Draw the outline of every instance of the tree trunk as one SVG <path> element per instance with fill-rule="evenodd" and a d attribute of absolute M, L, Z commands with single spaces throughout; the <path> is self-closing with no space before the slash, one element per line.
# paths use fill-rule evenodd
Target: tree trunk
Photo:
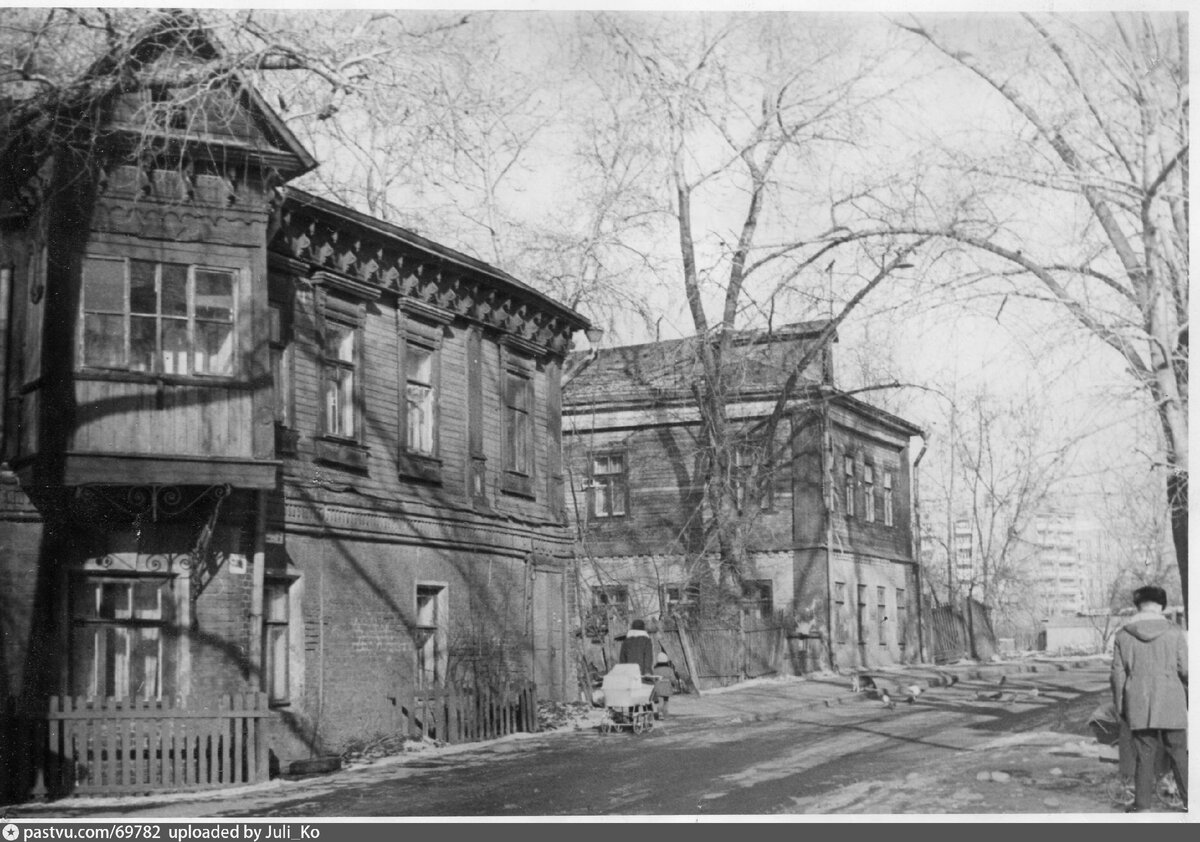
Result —
<path fill-rule="evenodd" d="M 1188 476 L 1186 471 L 1172 473 L 1168 478 L 1167 488 L 1171 517 L 1172 535 L 1180 578 L 1185 618 L 1188 619 Z"/>

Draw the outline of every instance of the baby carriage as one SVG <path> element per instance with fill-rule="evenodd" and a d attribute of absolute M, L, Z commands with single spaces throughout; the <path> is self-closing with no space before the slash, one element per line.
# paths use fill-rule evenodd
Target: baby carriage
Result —
<path fill-rule="evenodd" d="M 654 727 L 654 704 L 652 698 L 655 683 L 644 681 L 638 664 L 617 664 L 603 679 L 602 687 L 606 708 L 606 717 L 599 728 L 603 734 L 630 728 L 635 734 L 645 733 Z"/>

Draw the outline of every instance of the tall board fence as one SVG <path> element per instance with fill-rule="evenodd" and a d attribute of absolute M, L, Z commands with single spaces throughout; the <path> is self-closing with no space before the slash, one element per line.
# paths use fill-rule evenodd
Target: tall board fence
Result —
<path fill-rule="evenodd" d="M 259 782 L 268 778 L 268 764 L 261 719 L 270 715 L 265 694 L 225 695 L 208 704 L 180 706 L 170 702 L 54 696 L 36 709 L 20 706 L 15 699 L 8 699 L 0 724 L 0 794 L 16 800 L 73 795 L 115 795 L 212 788 Z"/>
<path fill-rule="evenodd" d="M 943 605 L 932 609 L 929 613 L 930 645 L 934 662 L 942 664 L 965 658 L 989 659 L 999 651 L 988 608 L 973 598 L 955 604 Z"/>
<path fill-rule="evenodd" d="M 413 738 L 433 739 L 448 743 L 460 743 L 493 739 L 515 733 L 538 731 L 536 686 L 532 681 L 508 683 L 497 687 L 481 686 L 453 686 L 420 688 L 404 685 L 398 687 L 395 695 L 396 711 L 393 731 Z"/>
<path fill-rule="evenodd" d="M 659 642 L 668 653 L 678 672 L 700 690 L 729 685 L 749 679 L 788 672 L 787 628 L 769 623 L 756 622 L 748 618 L 739 626 L 722 625 L 702 622 L 692 626 L 685 626 L 676 622 L 666 624 L 658 636 Z"/>

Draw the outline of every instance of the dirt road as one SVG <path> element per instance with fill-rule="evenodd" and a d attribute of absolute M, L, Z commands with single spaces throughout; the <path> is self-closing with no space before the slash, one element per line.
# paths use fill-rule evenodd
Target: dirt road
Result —
<path fill-rule="evenodd" d="M 100 817 L 420 817 L 456 816 L 755 815 L 810 813 L 1117 813 L 1106 792 L 1106 783 L 1116 775 L 1116 765 L 1085 728 L 1088 715 L 1107 695 L 1107 670 L 1095 668 L 1027 677 L 1002 689 L 985 682 L 968 682 L 924 692 L 910 705 L 901 701 L 894 709 L 871 699 L 818 710 L 778 711 L 773 716 L 679 716 L 641 737 L 626 733 L 605 736 L 592 729 L 506 741 L 353 770 L 268 790 L 200 801 L 73 808 L 66 802 L 28 814 Z"/>

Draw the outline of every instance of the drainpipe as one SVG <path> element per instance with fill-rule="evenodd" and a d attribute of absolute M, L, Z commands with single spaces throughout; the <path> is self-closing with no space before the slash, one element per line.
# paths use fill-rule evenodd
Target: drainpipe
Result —
<path fill-rule="evenodd" d="M 249 650 L 250 668 L 259 692 L 265 689 L 263 670 L 262 629 L 264 597 L 267 491 L 260 489 L 255 492 L 256 513 L 252 562 L 252 590 L 251 597 Z"/>
<path fill-rule="evenodd" d="M 923 636 L 923 606 L 921 564 L 921 539 L 919 498 L 919 465 L 928 448 L 928 434 L 923 432 L 921 436 L 922 440 L 922 447 L 913 463 L 911 483 L 912 491 L 911 512 L 912 541 L 916 576 L 916 589 L 918 630 L 918 660 L 923 663 L 927 660 Z"/>
<path fill-rule="evenodd" d="M 832 496 L 834 492 L 832 482 L 832 437 L 829 413 L 829 403 L 827 399 L 822 401 L 821 428 L 821 453 L 823 500 L 823 513 L 825 524 L 826 564 L 826 587 L 825 591 L 826 625 L 825 633 L 826 649 L 830 669 L 835 669 L 834 658 L 834 627 L 832 591 L 833 581 L 833 552 Z"/>
<path fill-rule="evenodd" d="M 11 264 L 0 265 L 0 464 L 5 461 L 8 451 L 8 441 L 13 432 L 7 429 L 8 413 L 7 409 L 9 397 L 8 385 L 9 379 L 8 374 L 9 336 L 12 323 L 11 300 L 13 269 Z"/>

